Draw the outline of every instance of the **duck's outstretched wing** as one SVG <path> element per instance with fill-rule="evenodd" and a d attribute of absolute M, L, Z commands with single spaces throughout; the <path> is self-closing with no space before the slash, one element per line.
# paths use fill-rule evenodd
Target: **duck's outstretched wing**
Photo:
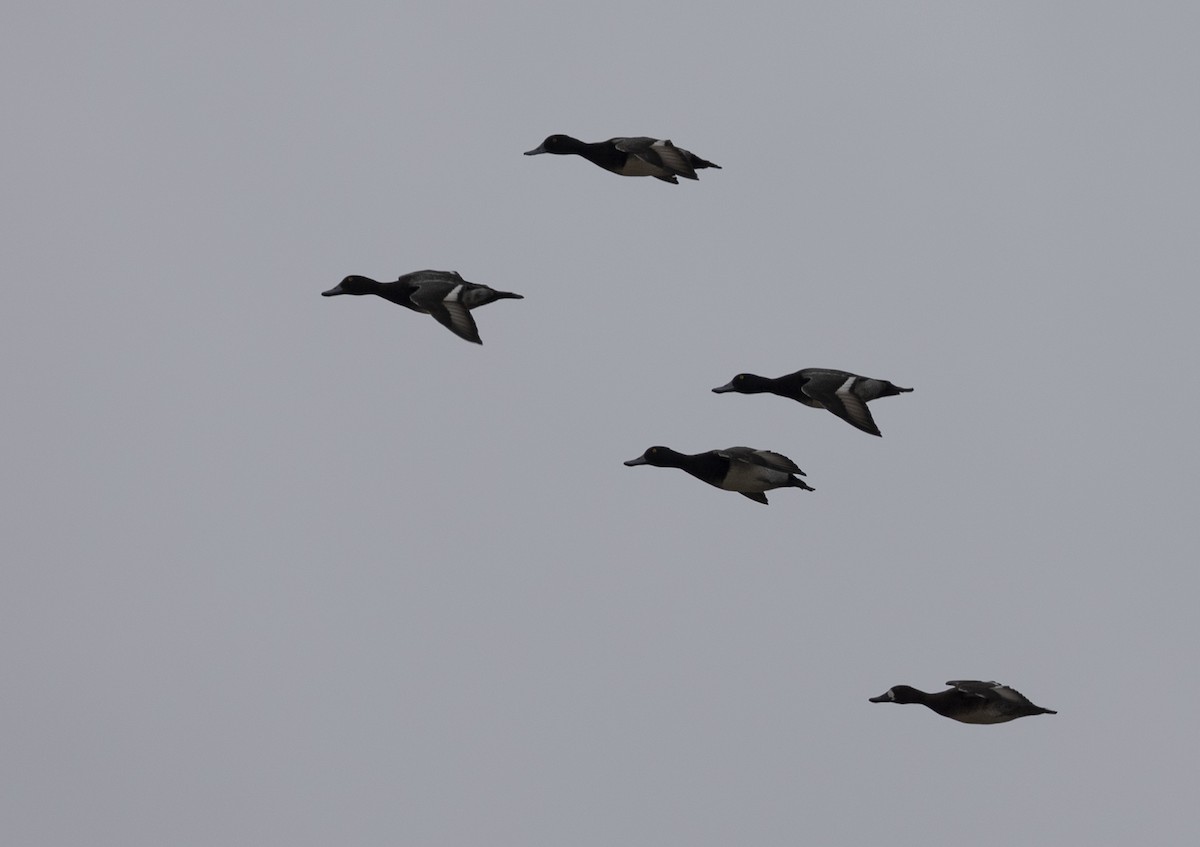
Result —
<path fill-rule="evenodd" d="M 856 395 L 853 388 L 860 377 L 850 375 L 833 391 L 819 391 L 814 383 L 811 390 L 806 386 L 805 393 L 822 403 L 826 409 L 860 430 L 876 436 L 882 436 L 865 401 Z"/>
<path fill-rule="evenodd" d="M 1032 702 L 1018 691 L 1008 686 L 995 682 L 957 681 L 947 683 L 965 692 L 985 696 L 994 696 L 1012 703 L 1025 706 L 1035 706 Z"/>
<path fill-rule="evenodd" d="M 436 281 L 425 284 L 418 284 L 409 298 L 417 307 L 431 315 L 441 324 L 460 337 L 473 343 L 482 344 L 475 321 L 471 315 L 468 306 L 460 299 L 466 283 L 448 284 L 443 281 Z"/>
<path fill-rule="evenodd" d="M 430 285 L 440 283 L 451 285 L 466 282 L 457 271 L 443 271 L 426 269 L 400 274 L 398 281 L 403 282 L 414 288 L 424 285 Z"/>
<path fill-rule="evenodd" d="M 735 461 L 740 461 L 788 474 L 806 475 L 795 463 L 787 457 L 773 451 L 763 450 L 740 446 L 736 446 L 717 451 L 718 454 Z"/>
<path fill-rule="evenodd" d="M 694 180 L 698 178 L 687 151 L 677 147 L 669 140 L 660 140 L 646 137 L 614 138 L 614 144 L 617 149 L 635 156 L 653 167 L 662 169 L 670 174 Z M 677 181 L 665 174 L 658 178 L 671 182 Z"/>
<path fill-rule="evenodd" d="M 1035 714 L 1040 713 L 1057 714 L 1057 712 L 1035 704 L 1018 691 L 1009 686 L 992 681 L 985 682 L 960 680 L 946 682 L 962 693 L 988 699 L 997 699 L 1006 703 L 1009 707 L 1018 709 L 1018 714 Z"/>
<path fill-rule="evenodd" d="M 803 476 L 806 474 L 798 467 L 794 461 L 783 455 L 773 451 L 763 450 L 757 450 L 755 453 L 759 464 L 769 468 Z"/>
<path fill-rule="evenodd" d="M 997 695 L 999 689 L 1005 687 L 993 681 L 958 680 L 954 681 L 948 681 L 946 684 L 965 694 L 977 697 L 984 698 Z"/>
<path fill-rule="evenodd" d="M 468 309 L 462 303 L 445 301 L 427 310 L 440 323 L 462 338 L 473 343 L 482 344 L 476 324 Z"/>

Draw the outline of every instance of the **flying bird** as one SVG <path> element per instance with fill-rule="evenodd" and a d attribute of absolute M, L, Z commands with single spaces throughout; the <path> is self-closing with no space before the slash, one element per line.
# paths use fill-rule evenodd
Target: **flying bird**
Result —
<path fill-rule="evenodd" d="M 750 499 L 763 504 L 769 503 L 764 491 L 778 488 L 797 487 L 809 491 L 815 490 L 797 476 L 805 476 L 804 472 L 790 459 L 778 453 L 745 447 L 735 447 L 696 454 L 684 454 L 663 446 L 652 446 L 639 457 L 623 463 L 627 466 L 649 465 L 678 468 L 711 485 L 725 490 L 737 492 Z"/>
<path fill-rule="evenodd" d="M 522 295 L 493 289 L 485 285 L 465 281 L 458 272 L 451 271 L 423 270 L 401 275 L 396 281 L 382 282 L 363 276 L 355 275 L 348 276 L 332 289 L 322 292 L 322 296 L 375 294 L 389 301 L 421 313 L 431 315 L 440 323 L 465 340 L 478 344 L 482 344 L 471 310 L 500 299 L 523 299 Z"/>
<path fill-rule="evenodd" d="M 888 381 L 859 376 L 845 371 L 819 368 L 805 368 L 797 372 L 776 378 L 769 378 L 747 373 L 738 374 L 728 384 L 711 389 L 715 393 L 737 392 L 745 394 L 768 393 L 795 400 L 810 407 L 826 409 L 862 431 L 877 436 L 881 434 L 867 406 L 867 402 L 882 397 L 910 392 L 914 389 L 899 387 Z"/>
<path fill-rule="evenodd" d="M 616 137 L 602 142 L 586 143 L 567 135 L 557 134 L 548 137 L 536 148 L 524 154 L 528 156 L 546 153 L 563 155 L 576 154 L 609 171 L 625 176 L 651 176 L 676 185 L 679 177 L 697 180 L 696 170 L 708 168 L 721 169 L 717 165 L 673 144 L 670 140 L 662 140 L 646 137 Z"/>
<path fill-rule="evenodd" d="M 874 703 L 918 703 L 926 706 L 938 714 L 964 723 L 977 724 L 991 724 L 1007 722 L 1022 717 L 1043 714 L 1057 714 L 1056 711 L 1037 706 L 1016 690 L 993 681 L 958 680 L 946 682 L 953 688 L 937 693 L 927 693 L 906 685 L 894 686 L 882 695 L 868 699 Z"/>

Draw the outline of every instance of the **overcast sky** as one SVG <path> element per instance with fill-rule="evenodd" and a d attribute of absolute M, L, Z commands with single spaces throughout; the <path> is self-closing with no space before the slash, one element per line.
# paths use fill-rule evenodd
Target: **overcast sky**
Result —
<path fill-rule="evenodd" d="M 25 3 L 7 10 L 3 35 L 3 229 L 4 563 L 0 571 L 0 824 L 10 845 L 487 845 L 497 847 L 696 847 L 893 844 L 1062 845 L 1192 844 L 1198 827 L 1196 385 L 1200 206 L 1199 13 L 1191 3 L 408 3 Z M 477 310 L 483 348 L 382 299 L 319 296 L 350 272 L 385 279 L 427 267 L 525 295 Z M 809 366 L 841 368 L 916 389 L 872 404 L 882 440 L 780 397 L 710 393 L 741 370 L 775 376 Z M 791 456 L 817 491 L 777 490 L 766 508 L 672 470 L 621 465 L 655 443 L 692 453 L 741 443 Z M 723 167 L 680 185 L 614 176 L 577 157 L 521 156 L 556 131 L 595 141 L 622 134 L 666 137 Z M 867 702 L 899 682 L 932 691 L 957 678 L 1005 681 L 1056 714 L 995 726 L 963 726 L 920 708 Z"/>

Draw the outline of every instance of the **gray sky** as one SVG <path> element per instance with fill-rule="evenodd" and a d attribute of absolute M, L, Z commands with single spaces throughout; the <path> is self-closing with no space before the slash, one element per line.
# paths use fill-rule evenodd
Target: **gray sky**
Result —
<path fill-rule="evenodd" d="M 1200 124 L 1196 10 L 1191 4 L 614 3 L 544 3 L 22 4 L 4 26 L 3 264 L 8 289 L 0 351 L 6 405 L 0 651 L 5 738 L 0 749 L 0 817 L 11 845 L 767 845 L 973 842 L 978 845 L 1191 844 L 1197 828 L 1197 460 L 1194 446 Z M 384 278 L 427 267 L 526 295 L 476 312 L 485 346 L 465 344 L 430 319 L 375 299 L 319 297 L 348 272 Z M 740 370 L 777 375 L 807 366 L 839 367 L 917 389 L 872 405 L 882 440 L 781 398 L 710 394 Z M 775 491 L 767 509 L 673 471 L 621 465 L 658 442 L 690 453 L 739 443 L 784 452 L 806 470 L 817 492 Z M 613 176 L 575 157 L 521 156 L 550 133 L 665 136 L 724 167 L 679 186 Z M 901 682 L 932 690 L 950 678 L 999 679 L 1061 714 L 983 728 L 866 700 Z"/>

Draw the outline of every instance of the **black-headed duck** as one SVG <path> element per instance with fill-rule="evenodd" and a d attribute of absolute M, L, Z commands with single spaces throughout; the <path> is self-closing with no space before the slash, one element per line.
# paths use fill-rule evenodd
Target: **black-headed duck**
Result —
<path fill-rule="evenodd" d="M 819 368 L 806 368 L 778 378 L 769 378 L 747 373 L 739 374 L 725 385 L 712 389 L 714 393 L 736 392 L 745 394 L 768 393 L 795 400 L 810 407 L 826 409 L 862 431 L 877 436 L 882 436 L 866 403 L 881 397 L 910 392 L 914 389 L 899 387 L 888 381 L 859 376 L 845 371 Z"/>
<path fill-rule="evenodd" d="M 322 296 L 375 294 L 389 301 L 421 313 L 429 314 L 461 338 L 477 344 L 482 344 L 471 310 L 499 299 L 523 299 L 523 295 L 495 290 L 485 285 L 465 281 L 457 272 L 449 271 L 423 270 L 401 275 L 396 281 L 382 282 L 359 275 L 348 276 L 332 289 L 322 292 Z"/>
<path fill-rule="evenodd" d="M 696 170 L 708 168 L 721 169 L 717 165 L 673 144 L 670 140 L 662 140 L 646 137 L 616 137 L 601 142 L 587 143 L 563 134 L 548 136 L 538 148 L 525 152 L 527 156 L 546 153 L 563 155 L 576 154 L 609 171 L 626 176 L 651 176 L 676 185 L 679 177 L 697 180 Z"/>
<path fill-rule="evenodd" d="M 938 714 L 964 723 L 977 724 L 991 724 L 1007 722 L 1021 717 L 1044 714 L 1057 714 L 1056 711 L 1037 706 L 1016 690 L 993 681 L 958 680 L 946 682 L 953 688 L 937 693 L 927 693 L 907 685 L 894 686 L 882 695 L 868 699 L 874 703 L 918 703 L 926 706 Z"/>
<path fill-rule="evenodd" d="M 696 454 L 684 454 L 663 446 L 649 447 L 640 457 L 624 462 L 626 466 L 648 465 L 678 468 L 711 485 L 725 490 L 737 492 L 750 499 L 763 504 L 769 503 L 764 492 L 775 488 L 796 487 L 809 491 L 815 490 L 798 477 L 805 474 L 792 460 L 778 453 L 745 447 L 735 447 Z"/>

